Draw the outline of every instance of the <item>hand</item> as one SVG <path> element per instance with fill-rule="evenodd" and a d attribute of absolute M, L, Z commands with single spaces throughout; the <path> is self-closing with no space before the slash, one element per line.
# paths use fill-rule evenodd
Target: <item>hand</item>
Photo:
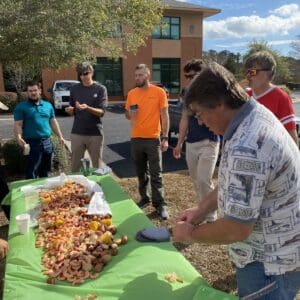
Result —
<path fill-rule="evenodd" d="M 181 214 L 178 219 L 178 221 L 182 221 L 186 222 L 190 224 L 198 224 L 205 220 L 205 216 L 199 208 L 198 206 L 184 210 Z"/>
<path fill-rule="evenodd" d="M 65 112 L 69 114 L 73 114 L 74 112 L 74 107 L 70 106 L 69 106 L 65 108 Z"/>
<path fill-rule="evenodd" d="M 164 152 L 168 150 L 168 145 L 169 147 L 168 143 L 168 140 L 166 139 L 162 139 L 160 147 L 161 151 Z"/>
<path fill-rule="evenodd" d="M 178 221 L 172 228 L 172 241 L 174 242 L 193 243 L 194 241 L 192 237 L 192 232 L 194 228 L 194 226 L 187 222 L 182 221 Z"/>
<path fill-rule="evenodd" d="M 25 140 L 21 138 L 18 138 L 17 141 L 19 145 L 23 150 L 26 144 Z"/>
<path fill-rule="evenodd" d="M 134 110 L 129 110 L 130 119 L 136 119 L 138 114 L 138 110 L 136 109 Z"/>
<path fill-rule="evenodd" d="M 0 239 L 0 259 L 4 258 L 6 256 L 9 249 L 9 245 L 8 245 L 7 241 L 6 241 L 2 239 Z"/>
<path fill-rule="evenodd" d="M 80 110 L 84 110 L 88 109 L 89 106 L 86 104 L 85 103 L 81 104 L 77 101 L 76 100 L 75 105 L 76 109 Z"/>
<path fill-rule="evenodd" d="M 182 144 L 177 144 L 175 148 L 173 150 L 173 156 L 175 159 L 179 159 L 181 156 Z"/>
<path fill-rule="evenodd" d="M 61 145 L 65 145 L 65 141 L 63 137 L 61 137 L 63 136 L 59 137 L 60 143 Z"/>

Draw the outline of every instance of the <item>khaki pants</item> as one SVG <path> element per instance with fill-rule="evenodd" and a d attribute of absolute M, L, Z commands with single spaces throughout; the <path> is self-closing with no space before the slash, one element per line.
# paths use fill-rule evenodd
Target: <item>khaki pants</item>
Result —
<path fill-rule="evenodd" d="M 80 171 L 81 165 L 81 160 L 84 156 L 85 150 L 87 150 L 90 156 L 92 162 L 92 166 L 96 168 L 101 167 L 102 163 L 103 141 L 104 140 L 103 136 L 91 136 L 85 135 L 71 134 L 71 138 L 72 160 L 72 172 L 76 172 Z"/>
<path fill-rule="evenodd" d="M 193 181 L 194 186 L 197 196 L 198 200 L 200 201 L 210 192 L 214 189 L 214 186 L 212 180 L 213 175 L 218 156 L 219 148 L 219 143 L 207 139 L 205 140 L 193 143 L 186 143 L 186 159 L 190 175 Z M 207 221 L 213 221 L 216 217 L 216 212 L 210 213 L 207 217 Z"/>

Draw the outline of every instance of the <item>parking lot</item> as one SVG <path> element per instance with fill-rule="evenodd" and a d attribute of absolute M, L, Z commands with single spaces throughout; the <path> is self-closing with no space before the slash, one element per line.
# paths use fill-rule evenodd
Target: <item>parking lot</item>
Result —
<path fill-rule="evenodd" d="M 105 139 L 105 144 L 103 156 L 104 162 L 110 166 L 118 177 L 129 177 L 136 176 L 130 156 L 130 129 L 128 120 L 125 118 L 123 105 L 116 104 L 109 106 L 103 120 Z M 167 172 L 186 169 L 185 159 L 175 160 L 172 156 L 172 149 L 170 149 L 165 153 L 163 155 L 163 164 L 164 172 Z M 0 138 L 5 139 L 9 139 L 13 137 L 13 116 L 8 114 L 4 115 L 0 115 Z M 65 139 L 70 140 L 70 135 L 72 127 L 73 118 L 63 114 L 57 114 L 57 118 Z"/>

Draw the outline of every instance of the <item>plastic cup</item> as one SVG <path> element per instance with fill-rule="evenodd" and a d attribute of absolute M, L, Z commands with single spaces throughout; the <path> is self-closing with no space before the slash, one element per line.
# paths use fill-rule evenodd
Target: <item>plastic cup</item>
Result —
<path fill-rule="evenodd" d="M 30 215 L 26 213 L 25 214 L 21 214 L 16 216 L 16 222 L 18 229 L 21 234 L 25 234 L 29 232 L 30 219 Z"/>
<path fill-rule="evenodd" d="M 30 151 L 30 145 L 29 144 L 25 144 L 24 147 L 23 154 L 25 155 L 29 155 Z"/>

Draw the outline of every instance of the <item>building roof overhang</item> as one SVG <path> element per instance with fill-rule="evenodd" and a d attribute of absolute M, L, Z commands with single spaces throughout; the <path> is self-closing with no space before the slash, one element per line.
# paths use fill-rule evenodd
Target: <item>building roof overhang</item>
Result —
<path fill-rule="evenodd" d="M 202 14 L 203 18 L 209 17 L 217 14 L 221 12 L 221 10 L 219 9 L 206 7 L 190 3 L 172 0 L 162 0 L 162 2 L 165 6 L 166 11 L 167 10 L 169 9 L 173 10 L 197 13 Z"/>

